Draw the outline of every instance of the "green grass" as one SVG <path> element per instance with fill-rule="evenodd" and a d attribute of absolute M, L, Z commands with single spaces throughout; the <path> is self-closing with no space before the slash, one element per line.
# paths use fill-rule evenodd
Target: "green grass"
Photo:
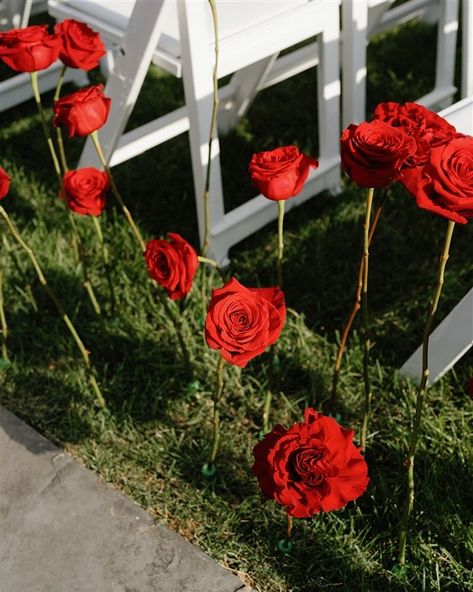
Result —
<path fill-rule="evenodd" d="M 252 450 L 260 430 L 268 354 L 256 359 L 242 373 L 228 367 L 218 479 L 210 484 L 199 476 L 211 439 L 210 411 L 217 354 L 204 346 L 199 278 L 182 315 L 196 361 L 193 374 L 184 366 L 171 323 L 148 289 L 145 266 L 129 230 L 111 199 L 102 223 L 113 259 L 113 277 L 118 305 L 114 315 L 90 219 L 77 219 L 86 242 L 92 279 L 105 314 L 97 318 L 81 287 L 81 274 L 73 258 L 67 214 L 56 196 L 57 188 L 33 103 L 0 114 L 1 163 L 14 179 L 11 192 L 3 203 L 37 253 L 53 288 L 60 294 L 93 356 L 109 411 L 99 412 L 88 389 L 78 353 L 22 252 L 11 242 L 13 257 L 1 252 L 12 364 L 0 373 L 0 401 L 115 486 L 262 592 L 362 591 L 472 591 L 473 544 L 472 443 L 473 407 L 464 385 L 473 374 L 471 354 L 429 391 L 416 463 L 417 497 L 410 539 L 408 571 L 401 577 L 392 572 L 396 557 L 399 508 L 405 495 L 403 466 L 416 388 L 400 379 L 395 371 L 420 342 L 447 221 L 417 209 L 413 199 L 395 187 L 386 204 L 372 250 L 370 273 L 370 300 L 374 339 L 372 377 L 374 400 L 367 459 L 372 480 L 366 494 L 342 511 L 296 522 L 292 557 L 283 556 L 274 549 L 284 530 L 284 513 L 272 503 L 263 503 L 251 472 Z M 337 337 L 352 303 L 361 244 L 364 197 L 349 184 L 340 196 L 320 195 L 286 217 L 285 289 L 290 313 L 279 345 L 282 363 L 281 394 L 275 398 L 272 421 L 287 424 L 300 419 L 307 404 L 326 409 Z M 245 166 L 254 151 L 292 142 L 316 155 L 315 75 L 309 71 L 259 95 L 248 116 L 221 144 L 226 199 L 234 206 L 253 195 Z M 123 195 L 146 237 L 177 231 L 197 245 L 194 201 L 187 137 L 183 135 L 123 165 L 114 171 Z M 380 100 L 410 100 L 431 89 L 436 31 L 412 24 L 379 39 L 370 46 L 369 101 L 371 108 Z M 267 285 L 274 282 L 275 224 L 232 249 L 232 272 L 247 285 Z M 441 318 L 470 289 L 473 272 L 470 224 L 456 229 L 439 314 Z M 333 412 L 340 413 L 344 425 L 359 428 L 362 403 L 362 346 L 357 332 L 351 338 L 340 378 L 340 395 Z M 180 82 L 152 69 L 134 115 L 134 125 L 183 102 Z M 80 141 L 66 143 L 71 162 L 80 152 Z M 26 291 L 30 284 L 41 312 L 36 314 Z"/>

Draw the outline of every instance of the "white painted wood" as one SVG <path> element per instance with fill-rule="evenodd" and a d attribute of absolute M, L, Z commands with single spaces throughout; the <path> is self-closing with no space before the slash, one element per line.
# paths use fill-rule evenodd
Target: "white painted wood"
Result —
<path fill-rule="evenodd" d="M 461 94 L 462 98 L 473 96 L 473 0 L 462 0 L 463 18 L 463 29 L 464 33 L 462 36 L 462 77 Z"/>
<path fill-rule="evenodd" d="M 429 375 L 428 384 L 430 385 L 443 376 L 473 345 L 473 289 L 471 289 L 438 326 L 431 334 L 429 344 Z M 473 95 L 443 110 L 440 114 L 444 117 L 462 133 L 473 135 Z M 401 375 L 412 377 L 419 383 L 421 379 L 422 369 L 422 347 L 420 345 L 400 369 Z"/>
<path fill-rule="evenodd" d="M 452 102 L 456 90 L 454 83 L 456 44 L 458 30 L 459 4 L 459 0 L 443 0 L 439 5 L 439 15 L 437 35 L 436 69 L 435 84 L 434 90 L 452 88 L 451 94 L 437 104 L 437 108 L 444 108 Z"/>

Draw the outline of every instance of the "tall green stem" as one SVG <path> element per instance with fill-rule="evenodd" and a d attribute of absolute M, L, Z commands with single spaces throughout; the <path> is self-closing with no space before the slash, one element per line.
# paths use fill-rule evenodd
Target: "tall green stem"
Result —
<path fill-rule="evenodd" d="M 442 253 L 440 257 L 436 289 L 431 304 L 429 314 L 423 334 L 422 355 L 422 374 L 417 396 L 414 420 L 411 431 L 407 458 L 405 464 L 407 468 L 407 489 L 401 522 L 398 561 L 400 565 L 405 565 L 408 527 L 409 521 L 414 505 L 415 490 L 414 473 L 414 461 L 420 426 L 424 401 L 426 393 L 429 374 L 429 339 L 432 329 L 433 322 L 440 298 L 444 282 L 444 275 L 454 229 L 456 223 L 449 220 Z"/>
<path fill-rule="evenodd" d="M 282 200 L 277 201 L 278 209 L 278 240 L 277 263 L 277 281 L 280 288 L 282 288 L 283 278 L 282 270 L 284 249 L 283 231 L 284 219 L 285 202 L 286 201 Z"/>
<path fill-rule="evenodd" d="M 3 284 L 3 272 L 0 268 L 0 316 L 2 336 L 1 351 L 3 360 L 8 361 L 8 351 L 7 347 L 8 333 L 8 327 L 5 314 L 4 307 Z"/>
<path fill-rule="evenodd" d="M 56 135 L 59 151 L 63 172 L 68 172 L 68 166 L 65 153 L 64 146 L 62 131 L 61 127 L 59 125 L 56 129 Z M 66 65 L 63 65 L 59 76 L 57 85 L 53 100 L 56 102 L 60 97 L 62 87 L 64 80 L 67 67 Z"/>
<path fill-rule="evenodd" d="M 131 214 L 123 201 L 116 185 L 109 166 L 106 160 L 100 144 L 97 132 L 96 131 L 90 134 L 100 160 L 109 178 L 111 189 L 123 212 L 131 229 L 141 248 L 142 252 L 146 251 L 146 246 L 142 236 L 138 228 L 135 223 Z"/>
<path fill-rule="evenodd" d="M 216 382 L 213 400 L 213 416 L 212 420 L 213 426 L 213 431 L 212 444 L 208 459 L 208 466 L 210 467 L 214 465 L 218 451 L 220 439 L 220 428 L 219 403 L 223 394 L 224 384 L 223 377 L 224 359 L 220 356 L 217 366 L 216 377 Z"/>
<path fill-rule="evenodd" d="M 218 89 L 218 64 L 219 54 L 218 31 L 218 17 L 215 0 L 208 0 L 211 9 L 214 32 L 214 47 L 215 59 L 213 73 L 213 104 L 209 137 L 207 166 L 203 197 L 204 205 L 204 239 L 202 249 L 202 255 L 205 256 L 208 249 L 210 238 L 210 226 L 211 222 L 210 217 L 209 194 L 210 185 L 211 161 L 212 144 L 216 129 L 219 100 Z"/>
<path fill-rule="evenodd" d="M 363 367 L 363 371 L 365 398 L 363 418 L 361 432 L 361 449 L 364 451 L 366 447 L 366 441 L 369 417 L 371 410 L 371 401 L 372 397 L 369 374 L 370 343 L 369 330 L 368 301 L 368 281 L 369 259 L 369 235 L 372 205 L 374 193 L 374 188 L 369 188 L 367 192 L 366 208 L 364 226 L 363 266 L 363 276 L 361 298 L 361 303 L 363 322 L 364 344 Z"/>
<path fill-rule="evenodd" d="M 54 146 L 41 101 L 40 92 L 39 92 L 37 72 L 31 72 L 31 81 L 34 97 L 40 117 L 44 135 L 46 139 L 53 162 L 54 168 L 60 184 L 62 183 L 62 178 L 60 165 Z"/>
<path fill-rule="evenodd" d="M 0 204 L 0 214 L 4 219 L 9 230 L 14 238 L 27 254 L 31 261 L 38 277 L 39 281 L 46 291 L 55 305 L 57 310 L 70 332 L 82 356 L 86 369 L 89 381 L 95 393 L 98 402 L 102 408 L 106 407 L 105 401 L 95 378 L 93 369 L 89 358 L 90 352 L 86 349 L 71 320 L 67 314 L 61 302 L 49 285 L 37 260 L 31 248 L 24 242 L 5 209 Z"/>
<path fill-rule="evenodd" d="M 94 226 L 99 242 L 101 249 L 103 262 L 104 266 L 110 293 L 111 300 L 112 314 L 115 310 L 116 304 L 116 300 L 114 286 L 111 275 L 110 263 L 108 249 L 104 239 L 100 221 L 99 217 L 92 216 Z"/>

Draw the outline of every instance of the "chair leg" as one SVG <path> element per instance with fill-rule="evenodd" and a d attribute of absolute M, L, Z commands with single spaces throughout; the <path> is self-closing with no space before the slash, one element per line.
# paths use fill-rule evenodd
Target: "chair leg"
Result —
<path fill-rule="evenodd" d="M 157 0 L 151 3 L 146 0 L 137 0 L 130 18 L 122 46 L 123 52 L 115 61 L 106 85 L 105 94 L 113 99 L 107 124 L 100 130 L 100 139 L 107 161 L 109 161 L 131 114 L 151 61 L 153 53 L 156 47 L 161 28 L 159 19 L 164 0 Z M 88 166 L 98 166 L 99 162 L 92 143 L 89 137 L 86 143 L 79 162 L 79 167 Z"/>
<path fill-rule="evenodd" d="M 462 80 L 461 93 L 462 99 L 473 95 L 473 5 L 472 0 L 462 0 L 463 15 L 462 24 L 463 29 L 462 42 Z"/>
<path fill-rule="evenodd" d="M 256 96 L 259 90 L 264 83 L 272 67 L 278 56 L 277 53 L 250 65 L 234 74 L 230 82 L 231 88 L 235 89 L 232 99 L 228 101 L 228 109 L 226 105 L 221 106 L 218 122 L 220 132 L 227 133 L 235 127 L 248 110 Z"/>
<path fill-rule="evenodd" d="M 456 53 L 456 44 L 458 28 L 459 4 L 459 0 L 441 0 L 439 7 L 439 13 L 437 41 L 435 91 L 442 93 L 443 96 L 437 104 L 437 108 L 444 108 L 451 104 L 456 90 L 454 86 L 455 61 Z"/>

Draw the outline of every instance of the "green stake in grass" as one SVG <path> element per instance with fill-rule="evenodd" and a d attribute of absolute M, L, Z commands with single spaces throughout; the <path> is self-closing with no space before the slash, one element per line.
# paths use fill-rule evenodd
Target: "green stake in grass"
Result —
<path fill-rule="evenodd" d="M 211 478 L 215 476 L 217 471 L 215 461 L 218 451 L 220 439 L 220 426 L 219 403 L 223 395 L 224 389 L 223 371 L 225 362 L 222 356 L 220 356 L 217 364 L 216 379 L 215 387 L 213 397 L 213 411 L 212 422 L 213 426 L 211 450 L 210 451 L 207 462 L 202 466 L 202 475 L 207 478 Z"/>
<path fill-rule="evenodd" d="M 442 253 L 440 259 L 436 291 L 432 300 L 428 317 L 424 331 L 422 349 L 422 376 L 417 395 L 415 413 L 414 419 L 410 435 L 408 454 L 405 464 L 407 468 L 407 483 L 406 494 L 401 521 L 398 559 L 401 566 L 405 565 L 406 557 L 406 547 L 409 521 L 414 505 L 415 490 L 414 473 L 414 462 L 416 449 L 418 438 L 424 400 L 426 395 L 429 372 L 428 351 L 429 353 L 429 339 L 432 328 L 433 322 L 440 298 L 444 281 L 444 275 L 447 261 L 449 257 L 449 251 L 452 237 L 455 225 L 455 223 L 449 219 Z"/>

